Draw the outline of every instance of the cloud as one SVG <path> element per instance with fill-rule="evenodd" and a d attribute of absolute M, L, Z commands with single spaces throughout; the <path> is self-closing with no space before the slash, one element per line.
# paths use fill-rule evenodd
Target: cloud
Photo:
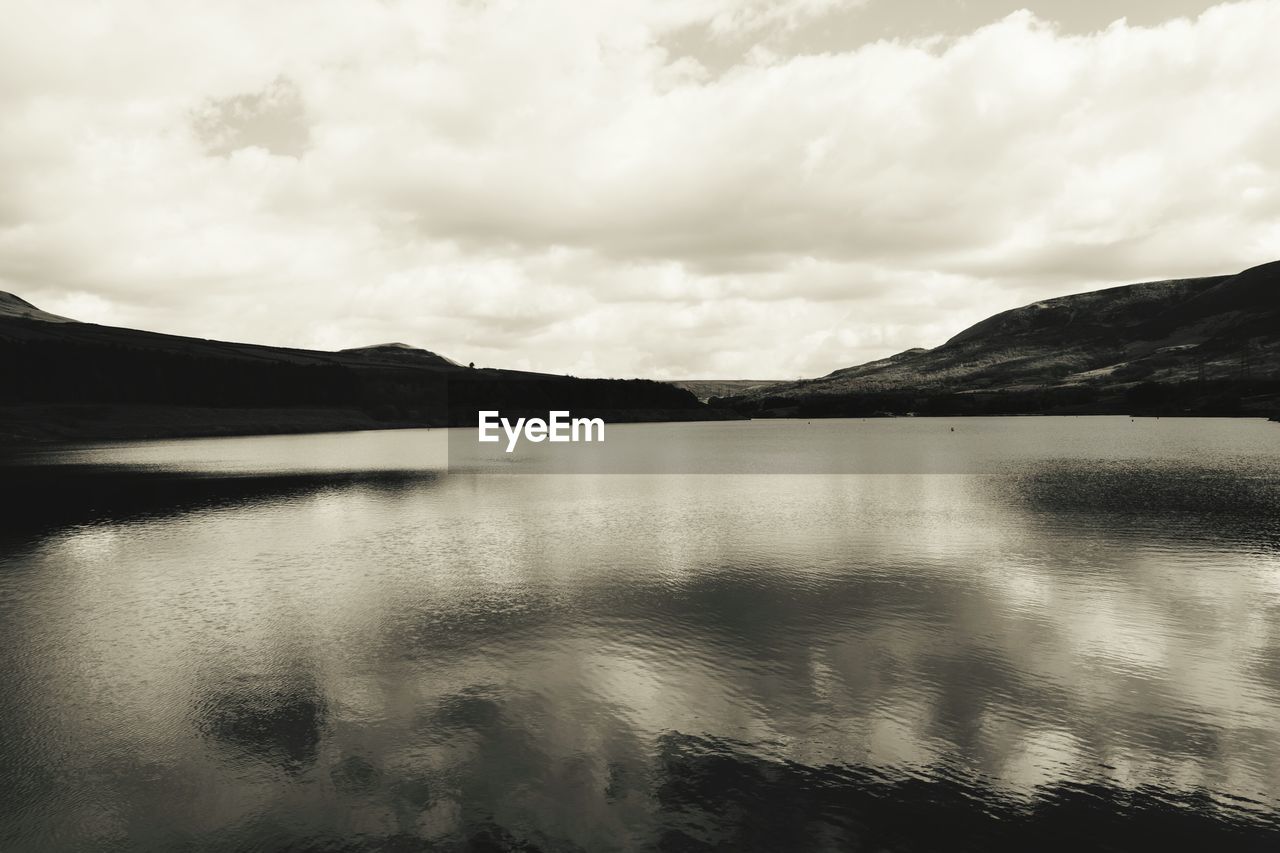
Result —
<path fill-rule="evenodd" d="M 739 36 L 777 29 L 792 30 L 809 21 L 822 18 L 842 7 L 865 5 L 866 0 L 747 0 L 747 2 L 726 4 L 712 15 L 707 25 L 710 32 L 717 37 Z"/>
<path fill-rule="evenodd" d="M 309 130 L 300 93 L 296 84 L 288 78 L 280 76 L 260 92 L 243 94 L 225 98 L 212 98 L 192 116 L 193 130 L 209 153 L 226 155 L 246 147 L 259 146 L 271 153 L 299 157 L 305 152 L 309 139 Z"/>
<path fill-rule="evenodd" d="M 956 36 L 876 41 L 814 53 L 770 40 L 779 31 L 804 33 L 839 8 L 825 0 L 443 2 L 119 3 L 15 3 L 0 34 L 0 285 L 56 313 L 191 334 L 307 346 L 347 346 L 406 339 L 463 361 L 600 375 L 792 377 L 817 374 L 915 345 L 936 345 L 969 322 L 1025 301 L 1125 281 L 1227 272 L 1275 258 L 1280 241 L 1280 62 L 1268 35 L 1280 29 L 1280 1 L 1221 4 L 1195 18 L 1069 34 L 1025 11 Z M 758 46 L 715 74 L 669 45 L 690 35 Z"/>

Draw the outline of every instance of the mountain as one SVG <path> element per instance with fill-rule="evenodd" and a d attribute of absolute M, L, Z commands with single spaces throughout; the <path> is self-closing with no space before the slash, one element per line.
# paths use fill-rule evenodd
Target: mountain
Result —
<path fill-rule="evenodd" d="M 1146 282 L 1040 301 L 992 316 L 964 330 L 934 349 L 914 348 L 891 357 L 835 371 L 820 378 L 777 384 L 747 392 L 732 400 L 713 400 L 751 414 L 861 414 L 881 412 L 1082 411 L 1115 412 L 1153 409 L 1174 413 L 1227 413 L 1273 407 L 1280 383 L 1280 262 L 1272 262 L 1229 276 Z"/>
<path fill-rule="evenodd" d="M 738 415 L 704 406 L 688 391 L 650 380 L 588 379 L 511 370 L 466 367 L 428 350 L 397 343 L 331 352 L 200 339 L 72 321 L 48 314 L 14 295 L 0 292 L 0 441 L 119 438 L 475 424 L 478 409 L 498 409 L 505 415 L 545 414 L 552 408 L 613 421 L 721 419 Z"/>
<path fill-rule="evenodd" d="M 430 351 L 403 343 L 393 342 L 356 348 L 342 349 L 340 353 L 366 359 L 371 362 L 380 362 L 407 365 L 418 365 L 442 367 L 462 367 L 459 363 Z"/>
<path fill-rule="evenodd" d="M 672 380 L 669 384 L 690 391 L 700 400 L 705 401 L 713 397 L 732 397 L 769 386 L 779 384 L 781 380 Z"/>
<path fill-rule="evenodd" d="M 29 319 L 55 323 L 70 323 L 76 321 L 40 310 L 24 300 L 10 293 L 0 291 L 0 319 L 12 318 L 21 319 Z"/>

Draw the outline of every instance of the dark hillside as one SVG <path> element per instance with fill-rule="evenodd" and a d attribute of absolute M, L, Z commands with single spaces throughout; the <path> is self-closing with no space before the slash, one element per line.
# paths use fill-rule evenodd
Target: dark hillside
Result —
<path fill-rule="evenodd" d="M 748 414 L 871 411 L 1118 412 L 1158 410 L 1170 413 L 1262 414 L 1280 409 L 1280 265 L 1279 261 L 1252 268 L 1237 275 L 1141 283 L 1045 300 L 997 314 L 962 331 L 935 349 L 913 349 L 885 359 L 838 370 L 821 378 L 773 385 L 718 402 Z"/>
<path fill-rule="evenodd" d="M 334 353 L 207 340 L 45 318 L 39 310 L 7 294 L 0 294 L 15 309 L 0 317 L 0 438 L 86 437 L 199 433 L 189 414 L 197 408 L 208 421 L 207 433 L 225 432 L 232 423 L 251 431 L 256 423 L 271 431 L 288 431 L 288 409 L 309 410 L 305 422 L 311 429 L 326 422 L 316 410 L 338 413 L 327 418 L 335 429 L 388 425 L 462 425 L 474 423 L 476 409 L 609 411 L 614 420 L 723 418 L 727 414 L 704 407 L 691 393 L 657 381 L 588 379 L 496 369 L 470 369 L 432 352 L 403 345 L 382 345 Z M 149 406 L 147 419 L 130 428 L 121 410 Z M 102 411 L 102 422 L 116 425 L 102 433 L 83 412 Z M 272 410 L 270 420 L 244 415 L 250 409 Z M 33 405 L 49 423 L 32 426 Z M 183 408 L 184 412 L 167 412 L 166 407 Z M 226 410 L 226 424 L 216 415 Z"/>

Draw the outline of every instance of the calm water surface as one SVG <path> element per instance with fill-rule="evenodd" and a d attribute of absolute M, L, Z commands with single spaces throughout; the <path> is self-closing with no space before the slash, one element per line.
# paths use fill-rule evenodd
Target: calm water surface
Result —
<path fill-rule="evenodd" d="M 1258 421 L 1013 418 L 609 426 L 609 439 L 702 460 L 704 473 L 554 475 L 510 463 L 445 468 L 445 431 L 194 440 L 73 448 L 15 457 L 0 468 L 13 503 L 0 530 L 0 843 L 2 851 L 328 850 L 773 850 L 1280 849 L 1280 425 Z M 731 473 L 802 447 L 840 473 Z M 940 445 L 967 460 L 959 474 L 894 467 L 899 456 L 936 458 Z M 884 461 L 884 473 L 847 473 L 849 452 Z"/>

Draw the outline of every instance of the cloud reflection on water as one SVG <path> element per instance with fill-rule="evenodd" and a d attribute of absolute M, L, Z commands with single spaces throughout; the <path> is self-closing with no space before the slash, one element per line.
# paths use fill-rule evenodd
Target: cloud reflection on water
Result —
<path fill-rule="evenodd" d="M 906 847 L 962 836 L 980 850 L 1097 837 L 1243 842 L 1275 831 L 1274 781 L 1280 778 L 1280 644 L 1277 640 L 1277 473 L 1188 464 L 1086 466 L 1045 462 L 1018 475 L 544 477 L 471 475 L 375 482 L 347 480 L 54 532 L 5 560 L 6 623 L 4 665 L 18 677 L 0 709 L 7 730 L 18 731 L 18 794 L 0 826 L 83 839 L 133 838 L 140 849 L 162 849 L 159 831 L 234 847 L 257 838 L 330 849 L 529 844 L 531 849 L 770 848 L 785 837 L 834 850 L 861 842 Z M 39 781 L 55 767 L 61 786 Z"/>

